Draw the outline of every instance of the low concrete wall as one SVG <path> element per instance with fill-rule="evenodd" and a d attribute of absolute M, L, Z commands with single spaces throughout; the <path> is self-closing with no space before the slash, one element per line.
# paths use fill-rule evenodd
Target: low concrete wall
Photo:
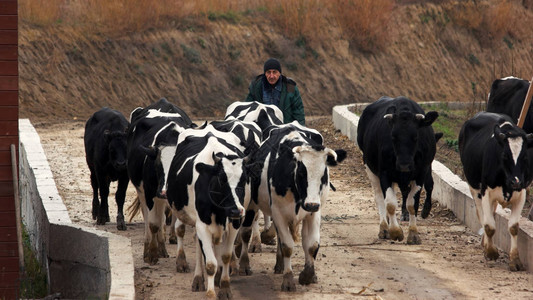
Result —
<path fill-rule="evenodd" d="M 434 161 L 432 165 L 434 182 L 435 182 L 432 198 L 437 200 L 443 205 L 453 211 L 456 217 L 468 227 L 475 232 L 479 231 L 481 226 L 476 213 L 475 203 L 471 196 L 468 185 L 440 162 Z M 357 138 L 357 126 L 360 118 L 351 111 L 355 108 L 356 104 L 352 104 L 350 105 L 337 106 L 333 108 L 332 115 L 334 126 L 338 129 L 350 139 L 355 142 Z M 520 230 L 518 236 L 518 245 L 520 258 L 522 262 L 526 267 L 528 271 L 533 273 L 533 223 L 527 219 L 522 217 L 519 223 Z M 503 209 L 498 205 L 495 216 L 496 224 L 496 232 L 494 240 L 496 246 L 507 253 L 510 251 L 510 236 L 508 230 L 508 222 L 510 213 L 510 209 Z M 463 108 L 455 104 L 450 104 L 455 108 Z M 368 104 L 357 104 L 361 108 Z"/>
<path fill-rule="evenodd" d="M 134 269 L 131 242 L 128 238 L 78 225 L 72 223 L 67 210 L 58 192 L 37 132 L 27 119 L 21 119 L 19 123 L 20 140 L 19 169 L 20 176 L 19 185 L 21 200 L 21 213 L 26 230 L 30 236 L 31 244 L 38 254 L 38 258 L 47 271 L 50 293 L 61 293 L 62 298 L 83 299 L 92 298 L 135 299 L 134 276 Z"/>

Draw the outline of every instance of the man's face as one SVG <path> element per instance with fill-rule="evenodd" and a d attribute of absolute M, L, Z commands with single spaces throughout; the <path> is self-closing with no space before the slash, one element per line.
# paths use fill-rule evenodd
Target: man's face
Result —
<path fill-rule="evenodd" d="M 278 70 L 274 69 L 270 69 L 265 72 L 265 75 L 269 84 L 274 85 L 278 80 L 281 74 Z"/>

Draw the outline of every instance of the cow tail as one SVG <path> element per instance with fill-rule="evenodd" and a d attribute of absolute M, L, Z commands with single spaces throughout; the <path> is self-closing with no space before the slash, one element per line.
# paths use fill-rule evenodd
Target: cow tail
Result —
<path fill-rule="evenodd" d="M 131 223 L 134 217 L 139 213 L 140 207 L 140 201 L 138 196 L 137 196 L 131 205 L 128 206 L 127 211 L 127 212 L 130 216 L 129 222 Z"/>

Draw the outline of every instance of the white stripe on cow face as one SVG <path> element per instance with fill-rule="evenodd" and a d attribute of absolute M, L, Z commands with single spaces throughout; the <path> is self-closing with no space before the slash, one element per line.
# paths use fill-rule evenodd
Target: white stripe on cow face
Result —
<path fill-rule="evenodd" d="M 511 151 L 512 155 L 515 165 L 517 164 L 518 158 L 521 152 L 523 143 L 523 139 L 520 137 L 513 137 L 515 138 L 510 138 L 508 139 L 509 147 Z"/>
<path fill-rule="evenodd" d="M 244 217 L 245 213 L 245 210 L 242 204 L 240 203 L 238 195 L 236 193 L 236 189 L 240 183 L 243 172 L 243 159 L 235 159 L 231 160 L 227 159 L 222 159 L 222 163 L 224 171 L 226 175 L 231 192 L 233 198 L 236 206 L 240 213 L 241 217 Z M 246 188 L 243 185 L 242 188 Z"/>

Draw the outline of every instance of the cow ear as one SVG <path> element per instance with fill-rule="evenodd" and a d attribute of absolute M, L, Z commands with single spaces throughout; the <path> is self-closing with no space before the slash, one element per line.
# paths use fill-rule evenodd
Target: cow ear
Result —
<path fill-rule="evenodd" d="M 140 145 L 140 150 L 147 156 L 154 160 L 155 160 L 158 154 L 159 150 L 157 147 L 152 147 L 154 146 L 147 147 L 143 145 Z"/>
<path fill-rule="evenodd" d="M 424 118 L 423 118 L 419 121 L 420 127 L 430 126 L 438 117 L 438 112 L 434 111 L 430 111 L 425 114 Z"/>
<path fill-rule="evenodd" d="M 533 133 L 530 133 L 526 135 L 527 147 L 529 148 L 533 147 Z"/>
<path fill-rule="evenodd" d="M 339 149 L 334 151 L 330 149 L 331 152 L 328 152 L 327 163 L 330 166 L 334 166 L 338 164 L 336 163 L 342 162 L 347 156 L 347 152 L 344 150 L 343 149 Z M 326 151 L 328 151 L 329 148 L 326 148 Z M 332 154 L 334 153 L 335 155 Z"/>
<path fill-rule="evenodd" d="M 296 160 L 300 160 L 300 152 L 302 151 L 303 147 L 301 146 L 297 146 L 292 148 L 292 152 L 294 156 L 294 157 Z"/>
<path fill-rule="evenodd" d="M 494 126 L 494 130 L 493 135 L 496 140 L 501 143 L 502 142 L 506 139 L 506 134 L 501 131 L 501 127 L 497 124 Z"/>
<path fill-rule="evenodd" d="M 217 164 L 221 161 L 223 156 L 224 156 L 223 153 L 220 152 L 218 153 L 213 152 L 212 155 L 213 160 L 215 164 Z"/>
<path fill-rule="evenodd" d="M 212 175 L 216 175 L 219 169 L 217 165 L 214 166 L 203 163 L 197 163 L 195 167 L 198 172 L 202 174 Z"/>

